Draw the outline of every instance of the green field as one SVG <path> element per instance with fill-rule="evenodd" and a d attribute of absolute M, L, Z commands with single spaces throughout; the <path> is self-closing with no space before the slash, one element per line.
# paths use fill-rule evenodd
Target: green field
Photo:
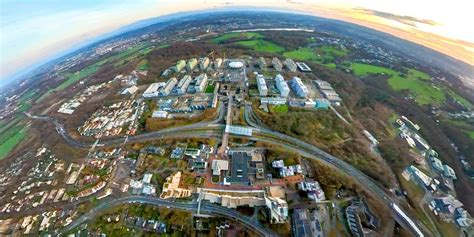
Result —
<path fill-rule="evenodd" d="M 336 68 L 335 59 L 347 56 L 347 50 L 339 49 L 333 46 L 321 46 L 323 47 L 313 48 L 305 47 L 283 53 L 283 56 L 294 59 L 294 60 L 307 61 L 318 63 L 331 68 Z"/>
<path fill-rule="evenodd" d="M 215 89 L 215 85 L 214 83 L 212 84 L 208 84 L 208 85 L 205 90 L 205 93 L 213 93 Z"/>
<path fill-rule="evenodd" d="M 148 60 L 147 59 L 143 59 L 138 63 L 137 68 L 139 70 L 144 71 L 149 69 L 150 65 Z"/>
<path fill-rule="evenodd" d="M 408 69 L 406 74 L 388 68 L 366 64 L 358 63 L 352 63 L 351 68 L 356 76 L 365 76 L 371 74 L 382 74 L 389 75 L 388 83 L 393 90 L 397 91 L 408 90 L 418 104 L 422 105 L 443 103 L 446 99 L 445 90 L 433 86 L 429 83 L 430 77 L 426 73 L 413 69 Z"/>
<path fill-rule="evenodd" d="M 263 35 L 259 34 L 261 33 L 251 32 L 230 32 L 217 37 L 212 39 L 211 42 L 218 44 L 230 39 L 258 39 L 263 38 Z"/>
<path fill-rule="evenodd" d="M 288 111 L 288 106 L 286 105 L 275 105 L 274 107 L 273 105 L 272 111 L 278 113 L 287 113 Z"/>
<path fill-rule="evenodd" d="M 36 102 L 40 102 L 46 98 L 48 96 L 55 91 L 59 91 L 64 89 L 81 80 L 95 73 L 99 69 L 102 64 L 101 63 L 102 61 L 99 62 L 91 65 L 81 70 L 74 73 L 66 73 L 65 77 L 67 78 L 61 83 L 61 84 L 54 88 L 50 89 L 40 97 L 36 100 Z"/>
<path fill-rule="evenodd" d="M 18 130 L 17 127 L 14 127 L 5 132 L 12 136 L 9 137 L 8 138 L 6 134 L 2 134 L 1 137 L 2 142 L 0 144 L 0 160 L 6 157 L 19 143 L 23 140 L 27 133 L 27 128 L 23 127 Z M 10 132 L 10 130 L 14 130 L 16 132 Z"/>
<path fill-rule="evenodd" d="M 252 49 L 258 52 L 277 53 L 283 52 L 285 49 L 278 45 L 269 41 L 259 39 L 255 40 L 241 41 L 235 43 L 238 45 L 244 46 Z"/>

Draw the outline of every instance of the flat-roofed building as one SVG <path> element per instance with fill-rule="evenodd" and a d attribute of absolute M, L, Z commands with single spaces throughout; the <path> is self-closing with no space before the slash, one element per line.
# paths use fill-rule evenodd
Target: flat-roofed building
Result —
<path fill-rule="evenodd" d="M 202 73 L 195 79 L 196 81 L 194 88 L 196 93 L 200 93 L 204 92 L 205 89 L 207 84 L 208 78 L 207 74 L 206 73 Z"/>
<path fill-rule="evenodd" d="M 213 64 L 215 69 L 219 69 L 222 65 L 223 61 L 222 58 L 217 58 L 214 62 Z"/>
<path fill-rule="evenodd" d="M 296 72 L 297 68 L 297 66 L 295 62 L 292 59 L 288 58 L 283 62 L 284 65 L 287 69 L 288 70 L 292 72 Z"/>
<path fill-rule="evenodd" d="M 207 69 L 210 63 L 210 61 L 208 57 L 203 57 L 199 59 L 199 65 L 201 70 L 203 70 Z"/>
<path fill-rule="evenodd" d="M 287 83 L 284 79 L 282 75 L 281 74 L 277 74 L 275 78 L 276 84 L 277 89 L 280 91 L 280 96 L 283 97 L 287 97 L 290 91 L 289 87 Z"/>
<path fill-rule="evenodd" d="M 260 102 L 261 104 L 276 105 L 283 105 L 287 103 L 287 99 L 286 98 L 278 97 L 262 97 L 260 98 Z"/>
<path fill-rule="evenodd" d="M 263 57 L 259 57 L 257 61 L 257 63 L 260 69 L 264 71 L 268 70 L 267 69 L 267 65 L 266 61 Z"/>
<path fill-rule="evenodd" d="M 188 60 L 186 66 L 186 70 L 187 68 L 188 72 L 190 72 L 197 66 L 198 62 L 196 58 L 191 58 L 193 59 Z"/>
<path fill-rule="evenodd" d="M 182 68 L 183 70 L 186 66 L 186 61 L 184 60 L 179 60 L 174 67 L 175 72 L 177 72 L 177 73 L 182 71 Z"/>
<path fill-rule="evenodd" d="M 180 184 L 182 175 L 180 171 L 178 171 L 178 172 L 171 176 L 167 178 L 166 177 L 166 181 L 163 185 L 163 189 L 160 198 L 164 199 L 171 198 L 183 198 L 191 196 L 191 190 L 180 187 Z"/>
<path fill-rule="evenodd" d="M 159 96 L 159 89 L 166 85 L 162 82 L 160 83 L 153 83 L 147 88 L 143 94 L 143 97 L 148 98 L 156 97 Z"/>
<path fill-rule="evenodd" d="M 229 162 L 226 160 L 213 160 L 211 166 L 213 173 L 211 174 L 216 175 L 220 175 L 221 173 L 221 171 L 227 171 L 229 168 Z"/>
<path fill-rule="evenodd" d="M 162 96 L 167 96 L 171 93 L 173 89 L 176 85 L 178 82 L 178 80 L 174 77 L 173 77 L 169 79 L 164 87 L 160 90 L 159 94 Z"/>
<path fill-rule="evenodd" d="M 260 97 L 261 96 L 267 96 L 268 92 L 268 88 L 266 84 L 266 82 L 263 76 L 263 75 L 258 74 L 260 75 L 257 75 L 257 85 Z"/>
<path fill-rule="evenodd" d="M 293 77 L 291 81 L 291 85 L 297 96 L 304 98 L 308 96 L 309 94 L 308 88 L 307 87 L 302 81 L 299 77 Z"/>
<path fill-rule="evenodd" d="M 311 72 L 311 69 L 306 63 L 302 62 L 296 62 L 296 64 L 299 70 L 303 72 Z"/>
<path fill-rule="evenodd" d="M 272 65 L 276 71 L 280 71 L 278 72 L 282 71 L 283 66 L 281 62 L 277 57 L 273 57 L 272 61 Z"/>
<path fill-rule="evenodd" d="M 175 89 L 175 91 L 176 93 L 181 95 L 186 93 L 188 87 L 192 80 L 192 77 L 189 75 L 185 75 L 178 83 Z"/>

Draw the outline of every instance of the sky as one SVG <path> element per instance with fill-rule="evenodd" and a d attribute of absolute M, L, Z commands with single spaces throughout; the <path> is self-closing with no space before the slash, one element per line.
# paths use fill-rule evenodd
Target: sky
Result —
<path fill-rule="evenodd" d="M 275 8 L 355 23 L 388 33 L 421 44 L 468 63 L 474 66 L 474 31 L 470 26 L 474 20 L 474 4 L 469 0 L 434 1 L 430 0 L 268 0 L 185 0 L 70 0 L 0 0 L 0 80 L 4 80 L 19 72 L 26 70 L 39 63 L 43 63 L 77 45 L 138 21 L 167 14 L 198 10 L 209 10 L 225 7 L 250 7 Z"/>

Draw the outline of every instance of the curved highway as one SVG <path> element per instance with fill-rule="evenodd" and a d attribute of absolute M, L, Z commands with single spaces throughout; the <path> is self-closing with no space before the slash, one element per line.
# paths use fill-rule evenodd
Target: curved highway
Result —
<path fill-rule="evenodd" d="M 308 158 L 320 161 L 335 168 L 353 178 L 383 202 L 392 211 L 392 215 L 399 224 L 406 229 L 413 232 L 415 231 L 390 208 L 390 203 L 399 203 L 374 181 L 358 169 L 310 144 L 290 136 L 259 126 L 256 122 L 251 120 L 251 108 L 246 107 L 244 114 L 244 118 L 249 125 L 253 126 L 254 134 L 250 139 L 263 141 L 279 145 L 292 150 Z M 217 123 L 222 120 L 224 110 L 220 108 L 219 116 L 216 120 L 209 122 L 203 122 L 185 126 L 166 129 L 154 132 L 146 133 L 128 137 L 128 139 L 124 138 L 102 141 L 101 145 L 110 146 L 162 138 L 181 137 L 216 137 L 220 136 L 225 126 Z M 71 145 L 75 147 L 82 148 L 91 147 L 93 143 L 83 143 L 75 140 L 69 136 L 62 126 L 57 120 L 47 117 L 41 117 L 33 116 L 26 114 L 31 118 L 43 120 L 50 122 L 54 124 L 58 133 Z"/>
<path fill-rule="evenodd" d="M 82 224 L 93 219 L 97 214 L 110 208 L 121 205 L 134 203 L 147 204 L 157 206 L 193 212 L 197 212 L 198 208 L 198 203 L 182 202 L 175 202 L 148 196 L 128 196 L 126 197 L 119 198 L 104 202 L 100 204 L 85 214 L 76 219 L 67 226 L 57 233 L 57 235 L 62 235 L 66 234 L 70 231 Z M 203 202 L 200 207 L 200 213 L 205 214 L 209 214 L 220 215 L 230 219 L 235 220 L 243 224 L 248 228 L 255 231 L 264 236 L 277 236 L 275 233 L 263 226 L 256 220 L 250 217 L 243 215 L 236 210 L 208 203 L 209 202 Z"/>

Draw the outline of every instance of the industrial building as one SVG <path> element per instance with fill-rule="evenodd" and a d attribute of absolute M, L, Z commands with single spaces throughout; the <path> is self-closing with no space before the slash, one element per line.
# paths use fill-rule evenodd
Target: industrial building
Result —
<path fill-rule="evenodd" d="M 164 87 L 160 90 L 159 95 L 162 96 L 167 96 L 171 93 L 173 89 L 176 85 L 178 82 L 176 78 L 174 77 L 173 77 L 169 79 Z"/>
<path fill-rule="evenodd" d="M 311 69 L 306 63 L 302 62 L 296 62 L 296 64 L 299 70 L 303 72 L 311 72 Z"/>
<path fill-rule="evenodd" d="M 203 73 L 194 79 L 196 80 L 194 88 L 196 93 L 200 93 L 204 92 L 205 89 L 207 84 L 208 78 L 207 74 L 205 73 Z"/>
<path fill-rule="evenodd" d="M 292 72 L 296 72 L 297 68 L 297 66 L 295 62 L 292 59 L 288 58 L 283 62 L 284 65 L 287 69 L 288 70 Z"/>
<path fill-rule="evenodd" d="M 159 94 L 159 89 L 166 85 L 162 82 L 160 83 L 153 83 L 147 88 L 143 94 L 143 97 L 148 98 L 157 97 Z"/>
<path fill-rule="evenodd" d="M 174 71 L 177 73 L 181 72 L 183 68 L 184 69 L 186 66 L 186 61 L 184 60 L 179 60 L 174 67 Z"/>
<path fill-rule="evenodd" d="M 207 69 L 210 63 L 210 61 L 208 57 L 203 57 L 199 59 L 199 65 L 201 70 L 203 70 Z"/>
<path fill-rule="evenodd" d="M 278 72 L 282 71 L 283 66 L 279 59 L 275 57 L 273 57 L 272 61 L 272 65 L 276 71 L 280 71 Z"/>
<path fill-rule="evenodd" d="M 308 96 L 309 94 L 308 88 L 306 86 L 299 77 L 293 77 L 291 81 L 291 85 L 297 96 L 304 98 Z"/>
<path fill-rule="evenodd" d="M 267 96 L 268 92 L 268 88 L 265 81 L 264 76 L 259 74 L 256 78 L 257 80 L 257 85 L 260 97 L 261 96 Z"/>
<path fill-rule="evenodd" d="M 175 89 L 175 93 L 181 95 L 186 93 L 188 87 L 192 80 L 192 77 L 189 75 L 185 75 L 179 82 L 176 87 Z"/>
<path fill-rule="evenodd" d="M 189 60 L 188 61 L 186 65 L 186 69 L 189 71 L 187 72 L 190 72 L 197 66 L 198 62 L 196 58 L 193 58 Z"/>
<path fill-rule="evenodd" d="M 277 74 L 275 78 L 277 90 L 278 89 L 280 93 L 281 98 L 282 97 L 287 97 L 290 91 L 289 87 L 287 83 L 284 79 L 282 75 L 281 74 Z"/>

